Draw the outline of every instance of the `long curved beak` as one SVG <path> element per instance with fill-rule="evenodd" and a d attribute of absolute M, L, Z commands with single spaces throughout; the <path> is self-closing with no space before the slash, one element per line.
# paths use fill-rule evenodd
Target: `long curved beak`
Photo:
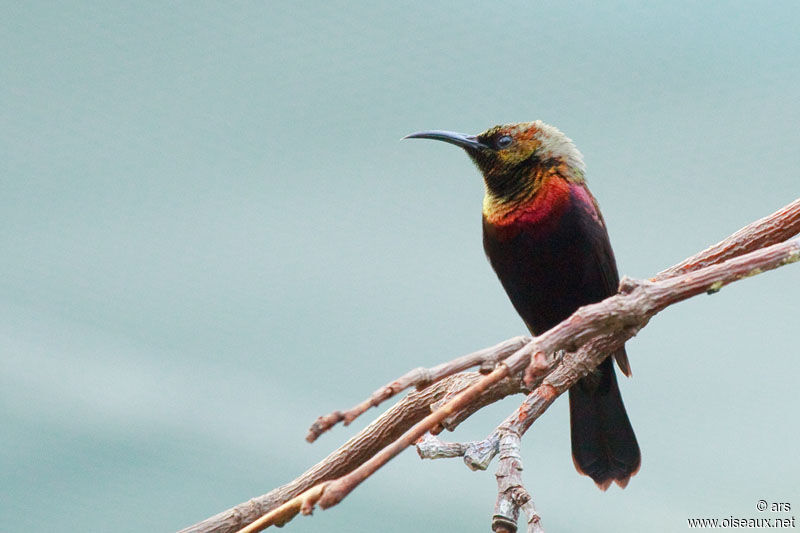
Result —
<path fill-rule="evenodd" d="M 404 139 L 412 139 L 417 138 L 439 140 L 455 145 L 470 151 L 476 151 L 489 148 L 478 140 L 476 136 L 447 131 L 437 130 L 430 130 L 413 133 L 402 138 Z"/>

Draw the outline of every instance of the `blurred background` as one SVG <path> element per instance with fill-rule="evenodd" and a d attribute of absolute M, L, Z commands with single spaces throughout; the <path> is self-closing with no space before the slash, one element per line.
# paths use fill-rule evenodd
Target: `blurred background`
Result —
<path fill-rule="evenodd" d="M 464 153 L 440 143 L 398 140 L 421 128 L 477 132 L 497 123 L 542 119 L 561 128 L 585 154 L 589 182 L 603 209 L 622 274 L 646 278 L 797 198 L 800 190 L 800 6 L 794 2 L 671 2 L 656 8 L 634 2 L 384 3 L 334 1 L 301 6 L 290 3 L 109 2 L 6 3 L 0 23 L 0 412 L 0 513 L 3 531 L 174 531 L 291 480 L 363 427 L 378 411 L 307 445 L 305 431 L 318 415 L 357 403 L 378 386 L 415 366 L 431 365 L 525 332 L 482 253 L 480 232 L 481 180 Z M 643 467 L 627 489 L 601 493 L 571 465 L 566 399 L 559 400 L 524 438 L 525 478 L 548 531 L 683 531 L 688 517 L 789 517 L 756 511 L 758 499 L 800 505 L 798 311 L 800 267 L 790 266 L 671 307 L 627 345 L 635 376 L 620 385 L 643 452 Z M 471 473 L 459 460 L 423 462 L 409 449 L 334 509 L 289 524 L 291 531 L 406 531 L 488 531 L 496 488 L 493 472 Z M 446 438 L 457 440 L 483 439 L 522 397 L 489 407 Z"/>

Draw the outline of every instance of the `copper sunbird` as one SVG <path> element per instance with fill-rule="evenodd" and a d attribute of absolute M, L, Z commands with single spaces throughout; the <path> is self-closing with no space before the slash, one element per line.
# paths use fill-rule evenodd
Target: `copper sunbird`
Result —
<path fill-rule="evenodd" d="M 483 202 L 483 246 L 489 261 L 516 310 L 532 334 L 537 335 L 551 328 L 568 317 L 581 306 L 600 301 L 617 292 L 619 277 L 607 230 L 597 202 L 586 187 L 584 159 L 571 140 L 555 127 L 536 121 L 496 126 L 475 136 L 439 130 L 418 132 L 405 137 L 440 140 L 463 148 L 483 175 L 485 190 Z M 638 470 L 641 462 L 639 447 L 621 398 L 611 357 L 607 357 L 594 372 L 583 378 L 569 390 L 572 454 L 576 470 L 591 477 L 603 491 L 614 481 L 623 488 Z M 613 354 L 623 374 L 631 375 L 626 353 L 624 347 Z"/>

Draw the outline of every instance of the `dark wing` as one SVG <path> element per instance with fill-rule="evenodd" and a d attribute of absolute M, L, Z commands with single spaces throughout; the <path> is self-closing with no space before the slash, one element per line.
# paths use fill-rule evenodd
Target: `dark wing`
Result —
<path fill-rule="evenodd" d="M 615 258 L 606 227 L 605 223 L 596 200 L 591 194 L 586 185 L 573 185 L 573 197 L 577 200 L 585 215 L 581 217 L 583 229 L 589 240 L 587 258 L 594 264 L 586 270 L 599 278 L 587 280 L 587 284 L 593 286 L 597 292 L 595 296 L 597 301 L 618 293 L 619 277 Z M 631 369 L 624 346 L 613 355 L 621 371 L 627 376 L 631 377 Z"/>

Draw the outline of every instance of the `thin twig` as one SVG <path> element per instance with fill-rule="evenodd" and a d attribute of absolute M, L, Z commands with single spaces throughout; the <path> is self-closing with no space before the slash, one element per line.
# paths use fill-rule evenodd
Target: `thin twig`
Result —
<path fill-rule="evenodd" d="M 368 399 L 345 411 L 335 411 L 327 415 L 321 416 L 312 424 L 306 437 L 307 442 L 313 442 L 323 433 L 341 421 L 346 426 L 371 407 L 375 407 L 406 389 L 413 386 L 419 390 L 444 378 L 474 367 L 480 367 L 483 373 L 487 373 L 494 369 L 497 364 L 530 341 L 530 337 L 524 336 L 519 336 L 507 340 L 497 345 L 474 352 L 430 368 L 418 367 L 373 392 Z"/>
<path fill-rule="evenodd" d="M 800 197 L 794 201 L 771 214 L 747 225 L 723 240 L 671 267 L 662 271 L 650 280 L 657 281 L 719 263 L 731 258 L 774 244 L 785 241 L 800 233 Z"/>

